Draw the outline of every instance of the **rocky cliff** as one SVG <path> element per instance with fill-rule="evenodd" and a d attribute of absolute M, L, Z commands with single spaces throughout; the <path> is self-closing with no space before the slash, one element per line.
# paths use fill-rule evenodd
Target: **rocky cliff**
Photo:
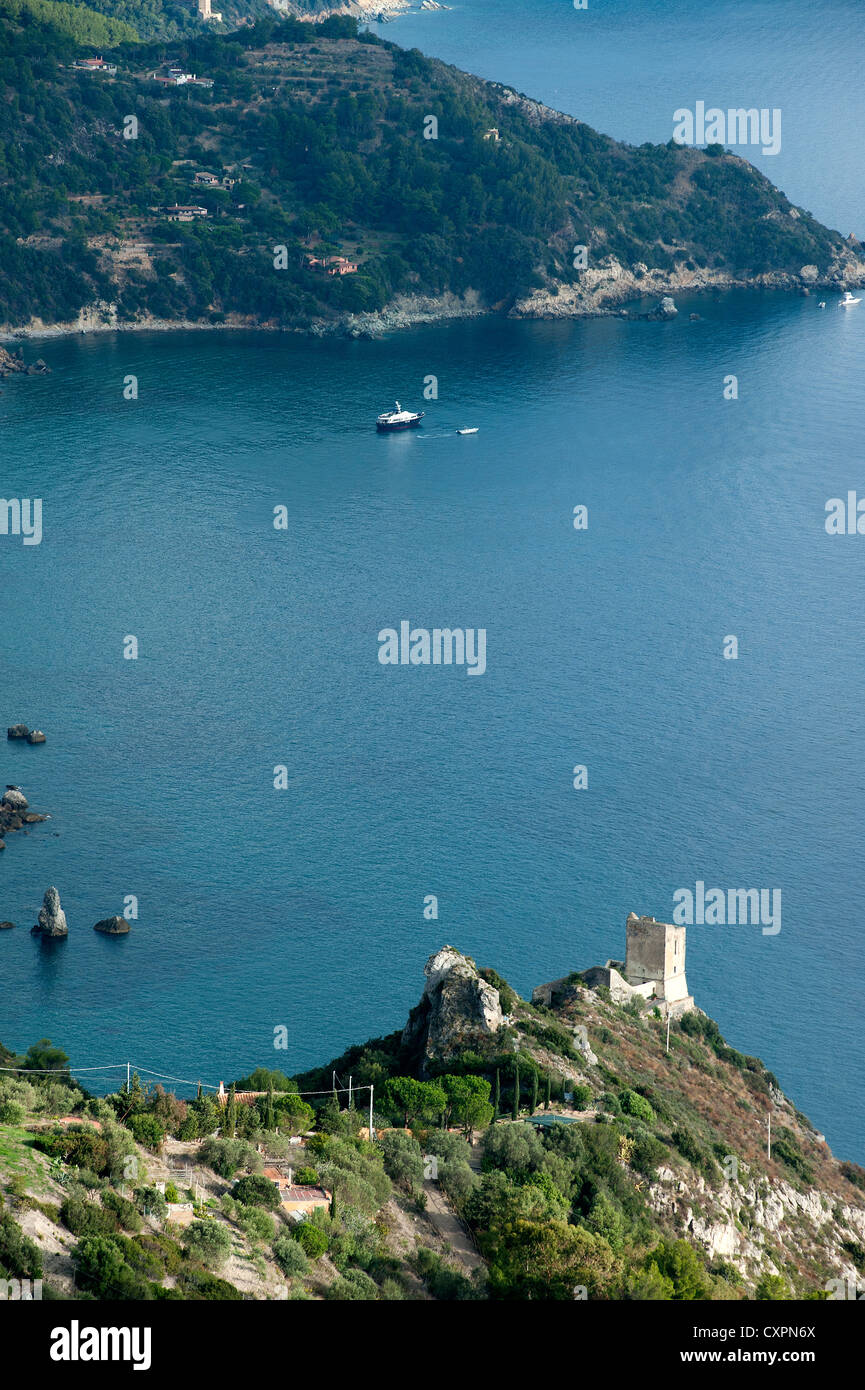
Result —
<path fill-rule="evenodd" d="M 445 946 L 429 958 L 425 967 L 426 984 L 420 1004 L 413 1011 L 403 1033 L 403 1045 L 407 1051 L 419 1053 L 421 1073 L 426 1073 L 431 1063 L 446 1062 L 479 1041 L 497 1034 L 503 1025 L 503 1013 L 498 990 L 482 978 L 474 961 L 451 946 Z"/>

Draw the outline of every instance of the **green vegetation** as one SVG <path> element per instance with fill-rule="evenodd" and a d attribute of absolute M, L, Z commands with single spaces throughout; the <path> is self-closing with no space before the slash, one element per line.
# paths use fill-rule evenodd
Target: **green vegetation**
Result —
<path fill-rule="evenodd" d="M 27 1219 L 52 1222 L 70 1245 L 69 1278 L 79 1297 L 123 1299 L 230 1299 L 241 1296 L 233 1280 L 261 1279 L 257 1296 L 270 1297 L 283 1280 L 289 1297 L 352 1301 L 645 1299 L 672 1300 L 825 1298 L 828 1272 L 847 1262 L 865 1268 L 865 1251 L 843 1210 L 857 1203 L 862 1169 L 835 1161 L 759 1060 L 738 1054 L 704 1015 L 686 1015 L 671 1028 L 668 1054 L 663 1019 L 622 1009 L 574 982 L 553 1011 L 516 999 L 506 1032 L 447 1049 L 446 1063 L 402 1042 L 402 1033 L 373 1040 L 303 1078 L 259 1068 L 233 1087 L 233 1107 L 200 1095 L 189 1102 L 138 1079 L 102 1100 L 89 1096 L 72 1080 L 65 1055 L 45 1038 L 21 1058 L 0 1050 L 3 1065 L 19 1069 L 0 1078 L 0 1151 L 6 1206 L 0 1209 L 0 1277 L 40 1277 L 42 1255 Z M 787 1217 L 784 1251 L 762 1233 L 754 1204 L 791 1188 L 815 1187 L 823 1199 L 827 1222 L 814 1222 L 802 1211 Z M 733 1220 L 748 1257 L 708 1263 L 699 1241 L 683 1232 L 677 1208 L 708 1222 Z M 292 1166 L 296 1183 L 323 1187 L 328 1199 L 298 1222 L 283 1208 L 278 1187 L 261 1167 L 281 1161 Z M 342 1108 L 327 1086 L 333 1070 L 376 1085 L 378 1139 L 365 1138 L 366 1111 Z M 437 1237 L 433 1218 L 443 1199 L 459 1218 L 484 1262 L 476 1271 Z M 158 1192 L 154 1176 L 179 1141 L 196 1176 Z M 577 1022 L 588 1031 L 598 1061 L 571 1060 L 551 1043 L 572 1035 Z M 184 1229 L 168 1220 L 171 1202 L 195 1201 L 193 1221 Z M 543 1094 L 548 1124 L 536 1127 L 517 1118 L 528 1101 L 535 1115 Z M 771 1103 L 774 1115 L 772 1164 L 767 1161 L 763 1114 Z M 662 1191 L 686 1194 L 667 1208 L 656 1197 Z M 737 1188 L 728 1182 L 730 1158 L 741 1167 Z M 514 1120 L 494 1117 L 493 1095 Z M 480 1133 L 480 1172 L 470 1145 Z M 300 1125 L 304 1144 L 288 1142 Z"/>
<path fill-rule="evenodd" d="M 0 322 L 67 321 L 93 302 L 113 303 L 121 322 L 149 316 L 219 323 L 229 319 L 303 327 L 353 312 L 379 309 L 399 293 L 475 290 L 486 305 L 506 307 L 518 296 L 554 281 L 575 282 L 572 247 L 582 241 L 596 260 L 609 255 L 663 269 L 701 266 L 746 277 L 769 270 L 796 272 L 807 262 L 827 270 L 843 241 L 804 212 L 793 219 L 787 199 L 750 165 L 732 156 L 667 145 L 624 146 L 568 118 L 542 118 L 527 100 L 505 100 L 502 89 L 385 42 L 342 16 L 314 25 L 268 15 L 231 33 L 200 27 L 192 14 L 164 0 L 95 0 L 91 7 L 41 0 L 0 0 L 0 251 L 6 272 L 0 291 Z M 214 86 L 158 87 L 149 76 L 170 57 Z M 119 69 L 115 75 L 75 71 L 70 64 L 94 46 Z M 307 262 L 340 253 L 359 262 L 358 273 L 328 276 Z M 203 207 L 206 218 L 167 222 L 165 208 L 178 204 Z M 423 138 L 428 113 L 438 120 L 438 139 Z M 192 182 L 199 169 L 220 180 L 213 188 Z M 517 1007 L 517 996 L 502 981 L 505 1010 Z M 117 27 L 129 20 L 144 43 Z"/>
<path fill-rule="evenodd" d="M 124 43 L 136 42 L 138 38 L 136 30 L 131 24 L 98 13 L 99 5 L 91 7 L 83 4 L 67 3 L 63 0 L 0 0 L 0 17 L 24 25 L 35 21 L 38 26 L 54 29 L 73 40 L 76 44 L 111 48 Z"/>

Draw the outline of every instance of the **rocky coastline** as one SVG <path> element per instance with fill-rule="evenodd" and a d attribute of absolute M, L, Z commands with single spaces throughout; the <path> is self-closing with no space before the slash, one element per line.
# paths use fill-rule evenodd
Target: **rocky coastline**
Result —
<path fill-rule="evenodd" d="M 797 273 L 773 271 L 750 277 L 704 269 L 666 271 L 639 263 L 627 267 L 611 255 L 583 271 L 579 282 L 568 284 L 556 281 L 514 301 L 508 310 L 485 303 L 477 292 L 470 289 L 459 295 L 449 291 L 439 295 L 398 295 L 381 310 L 340 314 L 279 325 L 249 315 L 227 315 L 224 321 L 155 318 L 146 314 L 134 321 L 121 321 L 112 302 L 101 302 L 85 307 L 74 320 L 50 324 L 34 318 L 26 325 L 0 325 L 0 342 L 46 339 L 107 332 L 231 331 L 248 330 L 291 333 L 309 337 L 376 338 L 411 327 L 451 320 L 502 314 L 514 320 L 619 317 L 643 318 L 647 315 L 623 313 L 625 306 L 646 298 L 659 300 L 676 294 L 703 295 L 731 290 L 776 291 L 805 295 L 815 290 L 842 293 L 865 285 L 865 260 L 850 248 L 822 275 L 815 265 L 803 265 Z M 9 369 L 30 374 L 49 370 L 41 360 L 27 368 L 18 354 L 12 355 L 0 346 L 0 376 L 5 360 L 20 364 Z"/>

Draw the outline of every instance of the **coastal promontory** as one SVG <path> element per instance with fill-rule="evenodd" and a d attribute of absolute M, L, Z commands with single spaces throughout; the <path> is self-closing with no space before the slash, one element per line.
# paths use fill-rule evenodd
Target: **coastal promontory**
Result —
<path fill-rule="evenodd" d="M 244 326 L 365 336 L 405 323 L 491 311 L 529 318 L 617 313 L 628 299 L 734 286 L 797 290 L 865 283 L 862 247 L 791 204 L 752 164 L 719 146 L 625 145 L 510 88 L 388 43 L 344 13 L 313 22 L 271 12 L 232 31 L 222 25 L 177 36 L 168 61 L 164 42 L 116 42 L 98 54 L 59 25 L 63 6 L 46 4 L 32 13 L 0 8 L 0 42 L 16 59 L 0 71 L 0 155 L 7 168 L 63 168 L 48 200 L 22 179 L 0 209 L 0 335 L 111 329 Z M 14 115 L 20 84 L 38 72 L 40 97 L 24 122 Z"/>

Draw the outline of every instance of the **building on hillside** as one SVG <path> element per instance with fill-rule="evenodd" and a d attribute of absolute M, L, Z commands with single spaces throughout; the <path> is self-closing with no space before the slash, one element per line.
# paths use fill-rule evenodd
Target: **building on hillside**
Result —
<path fill-rule="evenodd" d="M 71 66 L 74 70 L 95 73 L 100 73 L 108 75 L 114 75 L 118 72 L 116 65 L 109 64 L 101 57 L 87 57 L 75 59 Z"/>
<path fill-rule="evenodd" d="M 635 998 L 651 1001 L 666 1015 L 676 1017 L 695 1008 L 694 1000 L 688 991 L 685 970 L 686 928 L 656 921 L 653 917 L 638 917 L 632 912 L 626 922 L 626 961 L 609 959 L 603 967 L 596 966 L 580 972 L 581 981 L 590 988 L 607 987 L 615 1003 L 626 1003 Z M 563 977 L 534 988 L 531 1002 L 548 1006 L 572 983 L 580 983 L 571 977 Z"/>
<path fill-rule="evenodd" d="M 321 271 L 331 276 L 357 273 L 360 263 L 341 256 L 330 256 L 324 258 L 308 257 L 306 263 L 309 268 Z"/>
<path fill-rule="evenodd" d="M 485 133 L 483 137 L 485 141 L 490 141 L 498 142 L 500 138 L 500 134 L 498 128 L 489 128 Z"/>
<path fill-rule="evenodd" d="M 188 73 L 178 66 L 172 66 L 163 71 L 154 71 L 148 75 L 152 81 L 169 86 L 195 85 L 207 88 L 212 88 L 214 84 L 213 79 L 198 76 L 193 73 Z"/>
<path fill-rule="evenodd" d="M 208 171 L 197 171 L 194 176 L 193 183 L 198 186 L 218 189 L 220 188 L 229 189 L 236 185 L 237 180 L 227 175 L 220 176 Z"/>
<path fill-rule="evenodd" d="M 221 24 L 222 18 L 222 13 L 212 11 L 211 4 L 211 0 L 197 0 L 199 17 L 205 21 L 213 21 Z"/>
<path fill-rule="evenodd" d="M 189 222 L 200 219 L 205 219 L 209 216 L 207 208 L 195 205 L 180 205 L 174 204 L 165 209 L 166 216 L 169 221 L 184 222 Z"/>
<path fill-rule="evenodd" d="M 263 1176 L 275 1183 L 279 1190 L 281 1208 L 295 1220 L 302 1220 L 317 1208 L 329 1208 L 333 1195 L 321 1186 L 294 1183 L 294 1168 L 279 1164 L 264 1166 Z"/>
<path fill-rule="evenodd" d="M 268 1093 L 266 1092 L 242 1091 L 235 1091 L 235 1102 L 238 1104 L 253 1105 L 258 1098 L 266 1097 Z M 223 1081 L 220 1081 L 218 1093 L 215 1098 L 220 1105 L 227 1106 L 229 1098 L 229 1093 L 226 1089 Z"/>

